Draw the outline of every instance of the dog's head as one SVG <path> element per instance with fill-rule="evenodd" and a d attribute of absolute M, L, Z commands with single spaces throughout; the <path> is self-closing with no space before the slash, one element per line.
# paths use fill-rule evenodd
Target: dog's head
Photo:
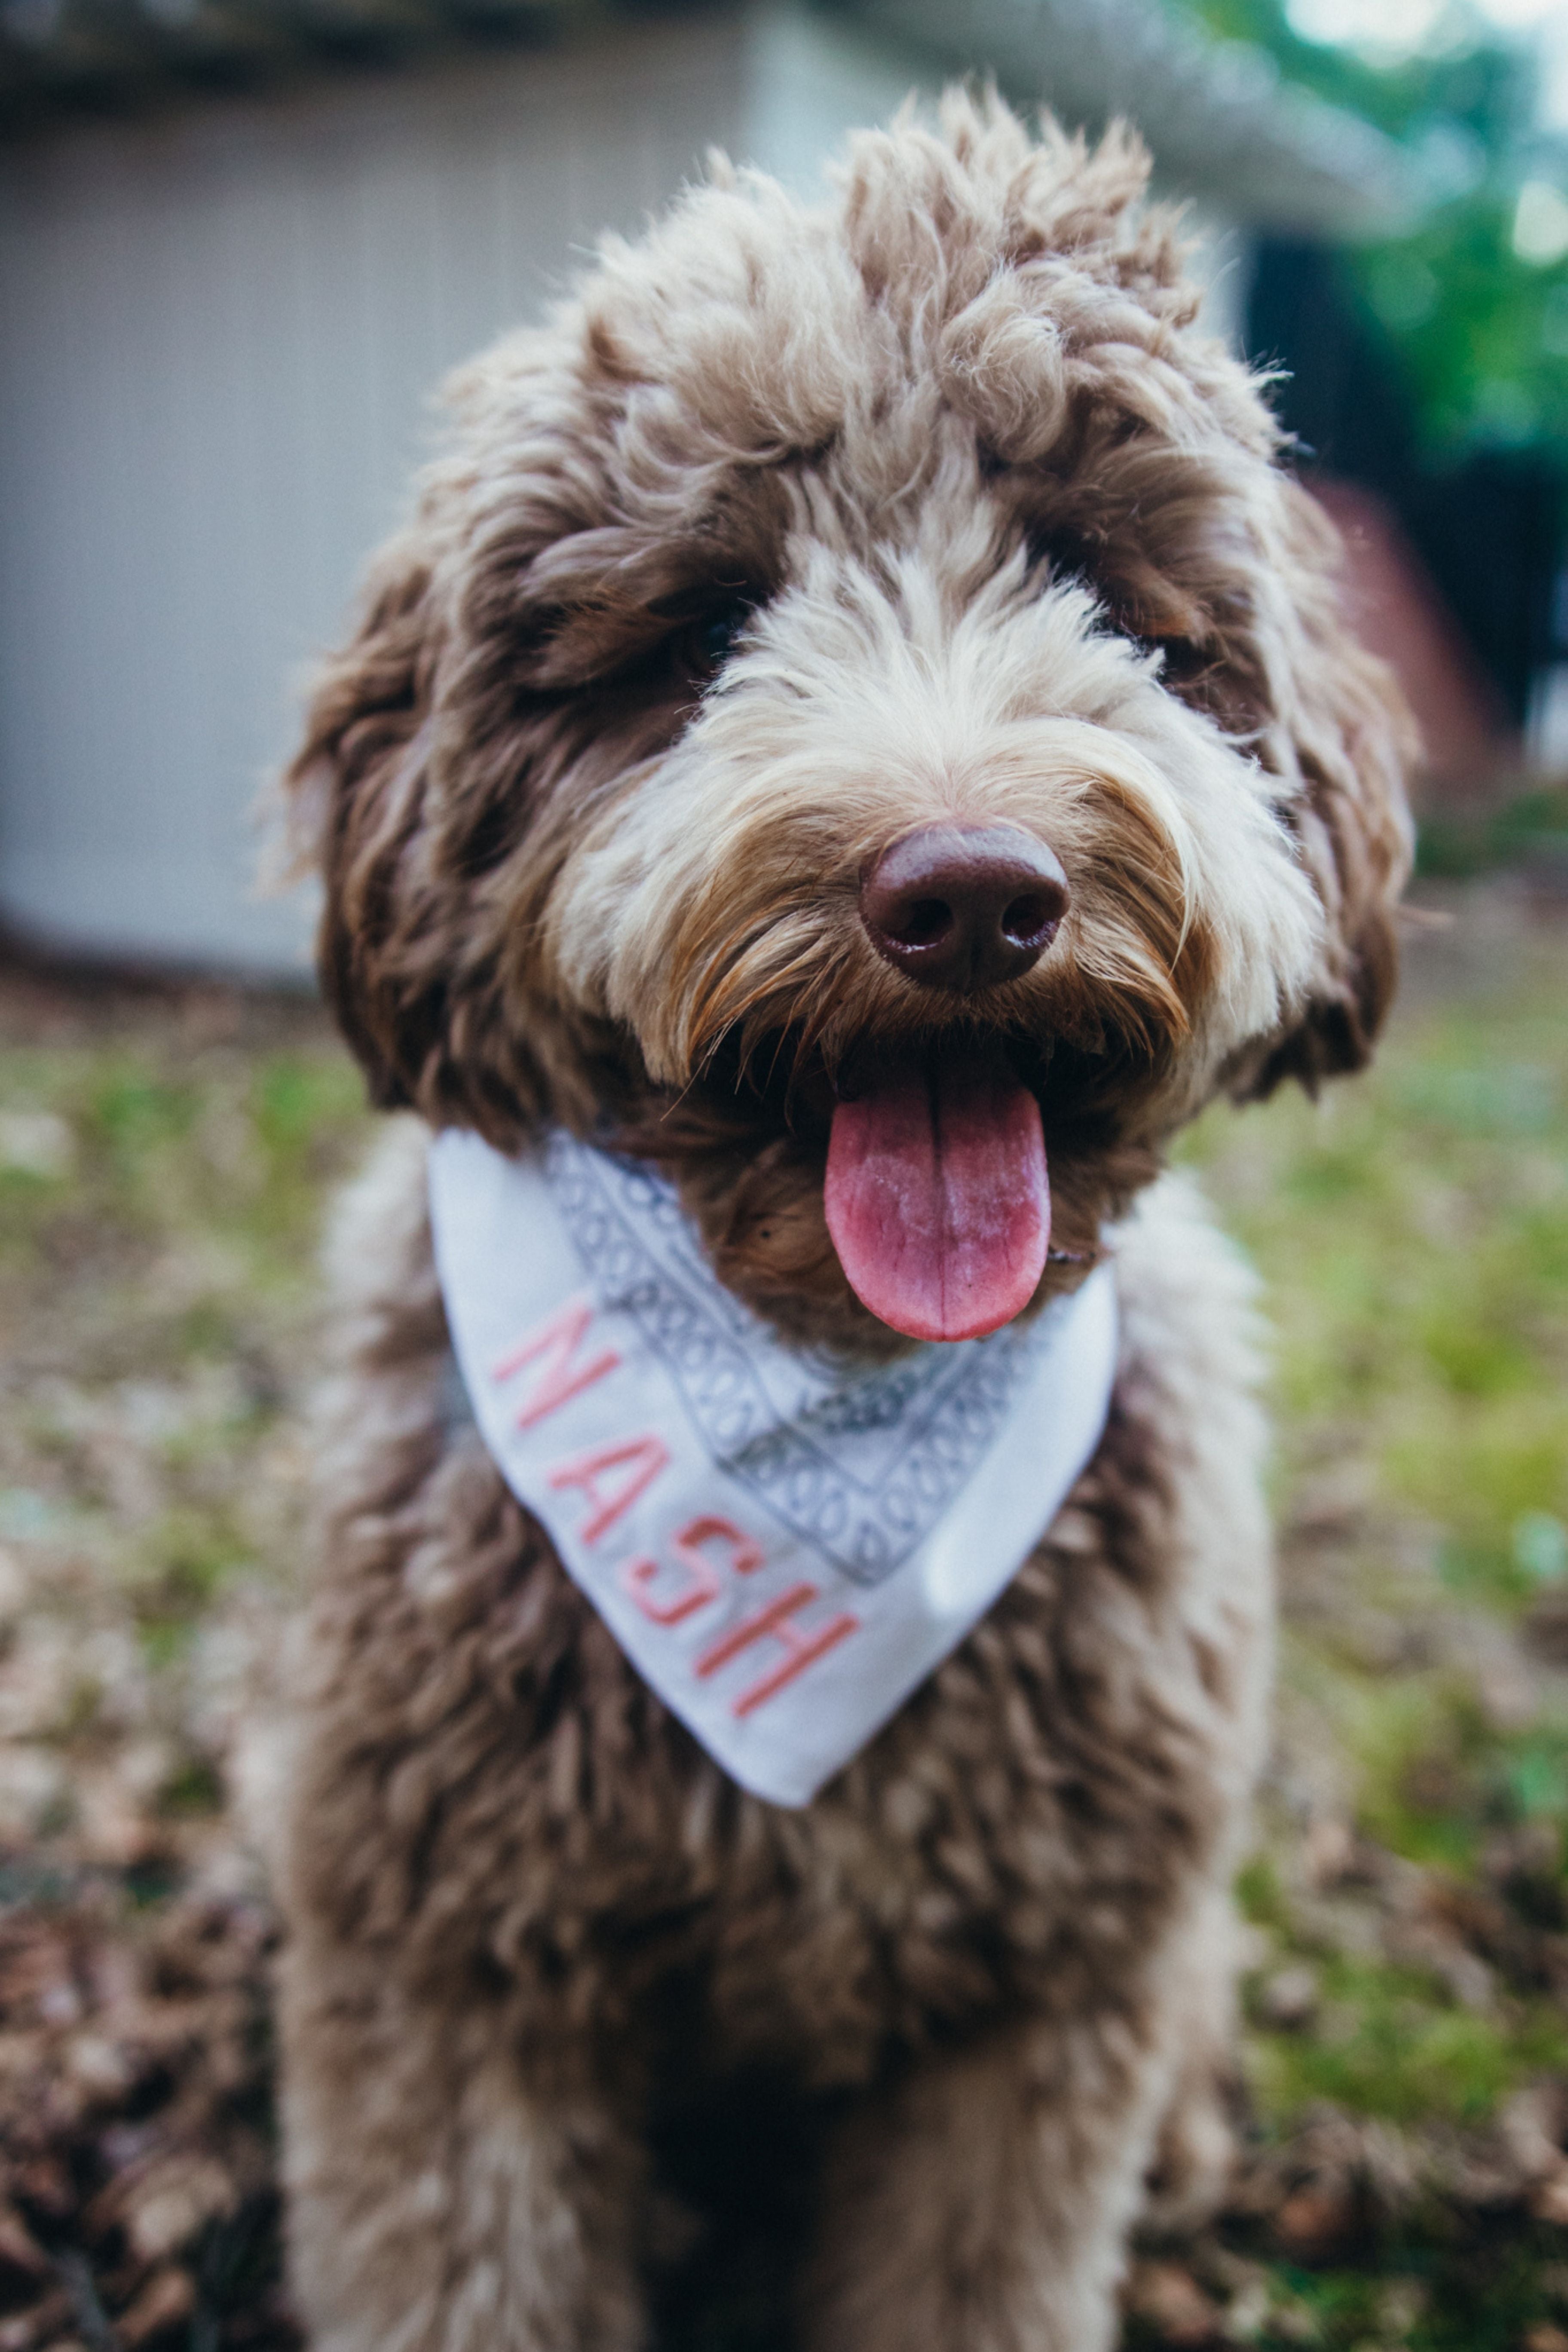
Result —
<path fill-rule="evenodd" d="M 1141 207 L 1145 160 L 1131 137 L 1033 142 L 1001 105 L 951 96 L 935 133 L 909 123 L 855 141 L 835 205 L 808 212 L 767 181 L 716 171 L 638 245 L 609 244 L 575 300 L 456 380 L 454 447 L 428 478 L 415 523 L 382 558 L 358 637 L 324 674 L 294 778 L 325 868 L 324 981 L 379 1096 L 513 1148 L 551 1120 L 661 1160 L 678 1178 L 725 1279 L 788 1330 L 868 1346 L 894 1330 L 962 1337 L 1081 1276 L 1105 1219 L 1154 1171 L 1163 1141 L 1210 1097 L 1354 1067 L 1365 1058 L 1393 984 L 1392 908 L 1407 866 L 1406 721 L 1385 674 L 1350 641 L 1336 609 L 1333 532 L 1277 464 L 1279 436 L 1254 379 L 1195 324 L 1172 217 Z"/>

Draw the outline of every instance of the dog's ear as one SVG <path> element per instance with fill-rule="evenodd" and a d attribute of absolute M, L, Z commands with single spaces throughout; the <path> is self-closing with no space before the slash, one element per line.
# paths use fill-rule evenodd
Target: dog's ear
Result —
<path fill-rule="evenodd" d="M 319 870 L 326 891 L 316 945 L 321 982 L 349 1043 L 365 1068 L 374 1101 L 387 1108 L 416 1101 L 437 1023 L 418 971 L 404 904 L 426 793 L 426 753 L 438 643 L 428 545 L 413 530 L 382 552 L 367 583 L 359 623 L 347 645 L 320 667 L 308 709 L 304 740 L 285 778 L 298 862 Z"/>
<path fill-rule="evenodd" d="M 529 779 L 540 761 L 539 727 L 517 682 L 533 635 L 510 614 L 480 635 L 452 588 L 451 520 L 431 496 L 415 523 L 375 560 L 351 640 L 318 670 L 301 747 L 286 776 L 298 864 L 319 871 L 325 889 L 316 950 L 322 989 L 381 1108 L 413 1106 L 434 1124 L 468 1125 L 511 1150 L 552 1103 L 550 1015 L 531 995 L 529 891 L 539 862 L 531 853 Z M 470 601 L 487 586 L 488 572 L 467 550 Z"/>
<path fill-rule="evenodd" d="M 1325 914 L 1324 941 L 1304 1006 L 1287 1028 L 1233 1075 L 1237 1099 L 1263 1097 L 1289 1077 L 1313 1092 L 1324 1078 L 1365 1066 L 1392 1000 L 1399 969 L 1395 908 L 1410 870 L 1413 835 L 1405 786 L 1419 753 L 1419 734 L 1392 670 L 1356 643 L 1343 619 L 1338 581 L 1342 551 L 1339 535 L 1321 508 L 1294 484 L 1285 484 L 1283 555 L 1295 620 L 1290 651 L 1271 679 L 1281 766 L 1288 763 L 1300 779 L 1300 797 L 1287 813 Z"/>
<path fill-rule="evenodd" d="M 502 345 L 456 386 L 459 429 L 451 454 L 430 469 L 414 521 L 374 562 L 351 639 L 318 670 L 300 748 L 286 776 L 297 865 L 319 871 L 326 892 L 317 942 L 321 983 L 382 1108 L 412 1107 L 435 1126 L 461 1125 L 513 1151 L 543 1119 L 591 1122 L 619 1081 L 622 1059 L 605 1020 L 565 998 L 550 961 L 543 911 L 584 808 L 637 761 L 665 749 L 685 721 L 695 687 L 681 659 L 690 628 L 669 617 L 672 596 L 691 587 L 686 551 L 604 519 L 610 503 L 563 394 L 552 404 L 526 352 Z"/>
<path fill-rule="evenodd" d="M 501 1149 L 515 1150 L 540 1119 L 562 1111 L 586 1087 L 584 1043 L 540 982 L 536 892 L 551 869 L 535 786 L 562 758 L 568 738 L 550 698 L 531 694 L 525 679 L 540 659 L 541 630 L 521 608 L 516 584 L 540 538 L 501 529 L 495 546 L 478 551 L 436 494 L 427 498 L 415 524 L 375 561 L 353 635 L 318 672 L 302 745 L 286 777 L 299 863 L 319 870 L 325 890 L 317 943 L 321 983 L 380 1108 L 413 1107 L 433 1124 L 472 1127 Z"/>

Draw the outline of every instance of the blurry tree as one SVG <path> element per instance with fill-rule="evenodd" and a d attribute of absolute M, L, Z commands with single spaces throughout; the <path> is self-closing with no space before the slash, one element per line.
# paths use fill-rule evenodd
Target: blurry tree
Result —
<path fill-rule="evenodd" d="M 1410 151 L 1423 198 L 1413 216 L 1346 251 L 1342 269 L 1375 336 L 1389 350 L 1410 397 L 1419 443 L 1438 462 L 1477 450 L 1534 449 L 1568 466 L 1568 132 L 1549 119 L 1546 66 L 1557 44 L 1559 71 L 1568 77 L 1568 39 L 1561 19 L 1531 28 L 1529 0 L 1495 0 L 1487 14 L 1468 0 L 1188 0 L 1209 31 L 1264 51 L 1287 78 L 1366 118 Z"/>

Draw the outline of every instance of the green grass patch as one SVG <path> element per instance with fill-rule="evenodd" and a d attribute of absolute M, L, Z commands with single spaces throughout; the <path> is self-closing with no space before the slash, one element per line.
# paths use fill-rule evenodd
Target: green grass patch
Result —
<path fill-rule="evenodd" d="M 1518 793 L 1495 809 L 1469 814 L 1427 814 L 1418 828 L 1416 870 L 1423 878 L 1465 880 L 1504 867 L 1553 864 L 1568 869 L 1568 787 L 1555 784 Z"/>
<path fill-rule="evenodd" d="M 1248 2078 L 1259 2112 L 1270 2124 L 1285 2124 L 1315 2101 L 1331 2101 L 1350 2112 L 1408 2127 L 1431 2119 L 1470 2125 L 1489 2118 L 1507 2094 L 1539 2073 L 1568 2065 L 1568 2023 L 1544 2003 L 1487 2016 L 1459 2005 L 1443 1985 L 1422 1971 L 1337 1952 L 1319 1960 L 1321 2007 L 1310 2030 L 1273 2031 L 1256 2021 L 1247 2042 Z"/>
<path fill-rule="evenodd" d="M 1453 1581 L 1507 1614 L 1529 1600 L 1550 1557 L 1550 1538 L 1518 1551 L 1520 1526 L 1568 1525 L 1568 955 L 1553 942 L 1536 983 L 1489 1003 L 1439 1007 L 1404 1018 L 1372 1071 L 1314 1105 L 1290 1095 L 1247 1114 L 1211 1111 L 1184 1146 L 1265 1276 L 1276 1347 L 1287 1508 L 1299 1475 L 1322 1454 L 1352 1449 L 1386 1507 L 1429 1522 Z"/>

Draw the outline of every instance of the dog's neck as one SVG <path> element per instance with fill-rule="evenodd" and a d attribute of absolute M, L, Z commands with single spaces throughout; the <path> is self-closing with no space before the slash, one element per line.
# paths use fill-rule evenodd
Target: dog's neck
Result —
<path fill-rule="evenodd" d="M 903 1342 L 908 1357 L 880 1367 L 780 1342 L 721 1287 L 675 1192 L 651 1171 L 557 1134 L 540 1151 L 511 1159 L 460 1133 L 438 1137 L 430 1158 L 430 1202 L 437 1264 L 456 1355 L 484 1444 L 637 1671 L 739 1783 L 779 1804 L 801 1804 L 870 1737 L 1005 1588 L 1100 1439 L 1116 1362 L 1116 1289 L 1109 1266 L 1047 1313 L 961 1342 Z"/>

